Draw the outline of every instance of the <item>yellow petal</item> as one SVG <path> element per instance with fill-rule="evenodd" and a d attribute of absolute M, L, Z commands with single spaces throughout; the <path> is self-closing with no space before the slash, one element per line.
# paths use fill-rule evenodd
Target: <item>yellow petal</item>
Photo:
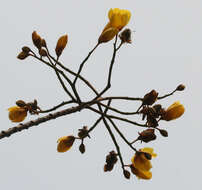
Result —
<path fill-rule="evenodd" d="M 150 160 L 149 160 L 145 157 L 144 153 L 139 152 L 135 154 L 131 160 L 132 161 L 132 165 L 136 168 L 143 171 L 149 171 L 152 167 Z"/>
<path fill-rule="evenodd" d="M 148 180 L 152 178 L 152 173 L 149 171 L 143 171 L 136 168 L 132 166 L 131 165 L 131 170 L 133 174 L 135 174 L 138 178 L 139 179 L 143 179 Z"/>
<path fill-rule="evenodd" d="M 173 120 L 179 118 L 182 114 L 183 116 L 183 114 L 185 110 L 184 106 L 178 101 L 176 102 L 175 102 L 170 106 L 168 108 L 165 113 L 165 115 L 161 118 L 167 121 Z"/>
<path fill-rule="evenodd" d="M 157 156 L 156 152 L 155 154 L 153 148 L 147 147 L 144 148 L 140 149 L 140 151 L 145 152 L 151 154 L 152 157 L 156 157 Z"/>
<path fill-rule="evenodd" d="M 14 107 L 11 107 L 8 109 L 9 113 L 9 119 L 13 122 L 22 122 L 25 118 L 27 115 L 27 110 L 26 108 L 22 108 L 17 106 L 12 106 Z"/>

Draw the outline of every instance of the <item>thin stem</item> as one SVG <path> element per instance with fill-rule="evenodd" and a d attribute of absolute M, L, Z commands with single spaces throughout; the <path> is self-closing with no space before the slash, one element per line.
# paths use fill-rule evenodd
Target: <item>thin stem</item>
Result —
<path fill-rule="evenodd" d="M 52 56 L 50 54 L 51 59 L 53 59 L 55 63 L 65 70 L 66 71 L 75 76 L 79 76 L 77 77 L 82 80 L 97 96 L 99 94 L 90 82 L 80 75 L 79 75 L 63 65 L 63 64 L 58 61 Z"/>
<path fill-rule="evenodd" d="M 74 102 L 75 100 L 75 99 L 71 93 L 69 92 L 64 83 L 57 70 L 55 68 L 54 70 L 60 83 L 64 90 L 70 97 Z M 54 65 L 51 60 L 49 56 L 50 55 L 47 55 L 47 57 L 51 65 L 54 66 Z M 49 51 L 48 50 L 48 48 L 46 48 L 48 54 Z"/>
<path fill-rule="evenodd" d="M 175 89 L 174 91 L 170 93 L 163 96 L 156 98 L 159 100 L 165 98 L 174 94 L 177 90 Z"/>
<path fill-rule="evenodd" d="M 108 117 L 107 118 L 111 123 L 117 132 L 126 143 L 127 144 L 128 144 L 130 148 L 131 148 L 136 152 L 137 151 L 125 137 L 122 133 L 118 128 L 114 122 L 113 121 L 113 120 Z"/>
<path fill-rule="evenodd" d="M 98 47 L 99 43 L 97 43 L 95 47 L 91 50 L 87 56 L 80 65 L 79 69 L 73 82 L 74 86 L 75 85 L 79 75 L 80 75 L 80 74 L 85 63 L 93 52 L 94 52 L 97 47 Z"/>
<path fill-rule="evenodd" d="M 114 46 L 114 48 L 112 57 L 110 67 L 109 66 L 108 81 L 106 86 L 99 94 L 95 99 L 97 99 L 97 98 L 102 96 L 111 86 L 111 79 L 113 67 L 115 60 L 117 49 L 116 51 L 117 36 L 116 34 L 116 36 L 114 44 L 113 48 Z"/>
<path fill-rule="evenodd" d="M 55 110 L 65 105 L 72 103 L 74 103 L 74 101 L 66 101 L 68 102 L 63 102 L 59 104 L 56 106 L 55 106 L 52 108 L 46 110 L 42 110 L 37 113 L 47 113 Z"/>
<path fill-rule="evenodd" d="M 132 115 L 139 114 L 139 112 L 124 112 L 110 106 L 108 106 L 100 102 L 99 104 L 103 106 L 104 107 L 108 108 L 108 109 L 123 115 Z"/>
<path fill-rule="evenodd" d="M 79 101 L 80 99 L 77 92 L 72 83 L 70 79 L 65 75 L 63 71 L 59 70 L 56 66 L 52 65 L 44 60 L 40 58 L 37 56 L 30 54 L 30 56 L 32 56 L 40 61 L 44 63 L 48 66 L 54 69 L 55 71 L 55 69 L 64 77 L 71 87 L 74 92 L 74 93 L 78 99 Z"/>
<path fill-rule="evenodd" d="M 98 103 L 98 107 L 101 113 L 103 113 L 102 115 L 102 119 L 106 127 L 106 128 L 108 131 L 110 135 L 115 146 L 120 160 L 123 171 L 124 171 L 124 164 L 122 156 L 120 150 L 120 148 L 112 131 L 111 130 L 109 125 L 106 120 L 103 112 L 101 107 Z"/>
<path fill-rule="evenodd" d="M 138 123 L 125 118 L 120 117 L 112 115 L 105 114 L 97 110 L 96 109 L 89 106 L 84 107 L 87 109 L 89 109 L 95 112 L 96 113 L 101 114 L 99 115 L 104 115 L 106 117 L 110 117 L 108 118 L 120 120 L 134 125 L 142 127 L 149 127 L 145 124 L 140 124 Z"/>

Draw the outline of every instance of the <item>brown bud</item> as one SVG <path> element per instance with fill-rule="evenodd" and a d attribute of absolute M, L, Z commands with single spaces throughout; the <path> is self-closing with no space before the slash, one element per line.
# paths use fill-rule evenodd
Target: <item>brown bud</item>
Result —
<path fill-rule="evenodd" d="M 46 55 L 47 57 L 47 53 L 45 49 L 41 48 L 39 51 L 39 53 L 40 55 L 45 57 Z"/>
<path fill-rule="evenodd" d="M 145 130 L 140 133 L 139 134 L 138 140 L 140 140 L 146 143 L 150 142 L 151 141 L 156 139 L 156 135 L 154 133 L 154 129 L 147 129 Z"/>
<path fill-rule="evenodd" d="M 39 50 L 41 47 L 41 38 L 37 33 L 35 30 L 32 34 L 33 45 L 34 44 Z"/>
<path fill-rule="evenodd" d="M 185 85 L 181 84 L 175 89 L 178 91 L 183 91 L 185 89 Z"/>
<path fill-rule="evenodd" d="M 24 46 L 23 48 L 22 46 L 22 51 L 27 54 L 30 52 L 30 48 L 26 46 Z"/>
<path fill-rule="evenodd" d="M 130 29 L 126 29 L 122 32 L 121 33 L 119 36 L 120 40 L 121 38 L 122 43 L 131 43 L 131 30 Z"/>
<path fill-rule="evenodd" d="M 85 153 L 85 145 L 82 143 L 81 145 L 80 143 L 79 150 L 82 154 Z"/>
<path fill-rule="evenodd" d="M 41 42 L 41 46 L 43 47 L 47 47 L 45 39 L 42 39 Z"/>
<path fill-rule="evenodd" d="M 22 52 L 18 54 L 17 58 L 21 60 L 23 60 L 29 56 L 30 55 L 26 53 L 22 51 Z"/>
<path fill-rule="evenodd" d="M 26 106 L 26 103 L 22 100 L 18 100 L 17 102 L 16 100 L 16 105 L 20 107 L 22 107 Z"/>
<path fill-rule="evenodd" d="M 152 90 L 152 91 L 146 94 L 143 99 L 143 103 L 141 104 L 146 105 L 151 105 L 157 100 L 158 94 L 155 90 Z"/>
<path fill-rule="evenodd" d="M 168 132 L 167 131 L 163 129 L 159 129 L 160 134 L 165 137 L 168 137 Z"/>
<path fill-rule="evenodd" d="M 68 36 L 66 35 L 62 35 L 64 36 L 61 36 L 58 40 L 55 50 L 57 56 L 59 57 L 62 53 L 62 52 L 66 46 L 68 40 Z"/>
<path fill-rule="evenodd" d="M 124 170 L 123 172 L 124 176 L 126 179 L 130 179 L 130 172 L 128 170 Z"/>

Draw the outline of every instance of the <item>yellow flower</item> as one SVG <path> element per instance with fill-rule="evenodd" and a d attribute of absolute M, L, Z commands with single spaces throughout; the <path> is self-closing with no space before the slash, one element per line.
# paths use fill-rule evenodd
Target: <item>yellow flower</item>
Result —
<path fill-rule="evenodd" d="M 110 9 L 108 13 L 109 22 L 108 23 L 103 30 L 99 38 L 98 43 L 108 42 L 109 41 L 114 38 L 123 27 L 127 25 L 130 19 L 131 15 L 130 11 L 126 10 L 122 10 L 118 8 L 113 8 L 115 9 Z"/>
<path fill-rule="evenodd" d="M 165 112 L 165 113 L 162 118 L 164 120 L 168 121 L 173 120 L 178 118 L 184 113 L 185 109 L 183 105 L 179 103 L 181 102 L 178 101 L 176 102 L 175 102 L 170 106 L 169 106 Z"/>
<path fill-rule="evenodd" d="M 131 169 L 132 173 L 136 175 L 139 179 L 151 179 L 152 175 L 153 174 L 149 171 L 152 167 L 150 160 L 145 156 L 145 153 L 149 154 L 151 157 L 155 157 L 158 156 L 154 153 L 152 148 L 147 147 L 142 149 L 141 149 L 137 152 L 135 154 L 132 158 L 131 160 L 132 162 Z"/>
<path fill-rule="evenodd" d="M 65 136 L 60 138 L 59 138 L 57 142 L 58 143 L 57 147 L 57 151 L 60 152 L 65 152 L 69 150 L 72 146 L 75 140 L 75 137 L 73 136 Z"/>
<path fill-rule="evenodd" d="M 14 107 L 11 107 L 8 109 L 9 113 L 9 119 L 13 122 L 20 122 L 24 120 L 27 115 L 27 109 L 22 107 L 16 106 L 12 106 Z"/>

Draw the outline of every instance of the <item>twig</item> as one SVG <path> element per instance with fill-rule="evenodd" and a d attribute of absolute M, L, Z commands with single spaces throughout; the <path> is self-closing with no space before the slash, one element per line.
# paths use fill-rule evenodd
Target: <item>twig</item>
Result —
<path fill-rule="evenodd" d="M 55 110 L 58 109 L 58 108 L 71 103 L 74 103 L 74 101 L 70 101 L 64 102 L 63 100 L 63 102 L 59 104 L 56 106 L 55 106 L 52 108 L 46 110 L 42 110 L 37 113 L 47 113 Z"/>
<path fill-rule="evenodd" d="M 111 86 L 111 81 L 112 71 L 115 60 L 117 49 L 116 51 L 117 36 L 116 34 L 116 36 L 114 44 L 113 48 L 114 46 L 114 48 L 112 57 L 110 67 L 109 66 L 108 81 L 106 86 L 99 94 L 95 99 L 96 99 L 102 96 Z"/>
<path fill-rule="evenodd" d="M 108 108 L 108 109 L 123 115 L 132 115 L 139 114 L 139 112 L 124 112 L 110 106 L 108 106 L 100 102 L 100 106 L 101 105 L 104 107 Z"/>
<path fill-rule="evenodd" d="M 175 89 L 174 91 L 170 93 L 163 96 L 156 98 L 159 100 L 165 98 L 174 94 L 177 90 Z"/>
<path fill-rule="evenodd" d="M 103 112 L 101 107 L 98 103 L 98 107 L 101 113 L 103 113 L 102 115 L 102 119 L 110 135 L 112 139 L 112 141 L 113 141 L 117 151 L 121 164 L 123 170 L 124 172 L 124 164 L 122 156 L 120 150 L 120 148 L 112 131 L 111 130 L 109 125 L 106 120 Z M 110 105 L 110 101 L 109 99 L 109 103 Z"/>
<path fill-rule="evenodd" d="M 91 50 L 87 56 L 80 65 L 79 69 L 73 83 L 75 85 L 79 75 L 82 70 L 83 67 L 85 62 L 87 61 L 90 56 L 98 46 L 99 44 L 98 42 L 95 47 Z"/>
<path fill-rule="evenodd" d="M 126 144 L 130 145 L 128 146 L 130 147 L 136 152 L 137 151 L 125 137 L 122 133 L 118 128 L 114 122 L 113 121 L 113 120 L 108 117 L 107 118 L 111 123 L 115 129 L 121 137 L 126 143 Z"/>
<path fill-rule="evenodd" d="M 123 121 L 137 126 L 144 127 L 149 127 L 145 124 L 140 124 L 138 123 L 125 118 L 120 117 L 112 115 L 105 114 L 97 110 L 96 109 L 89 106 L 84 107 L 87 109 L 89 109 L 95 112 L 96 113 L 101 114 L 99 115 L 103 115 L 112 119 L 115 119 Z"/>

